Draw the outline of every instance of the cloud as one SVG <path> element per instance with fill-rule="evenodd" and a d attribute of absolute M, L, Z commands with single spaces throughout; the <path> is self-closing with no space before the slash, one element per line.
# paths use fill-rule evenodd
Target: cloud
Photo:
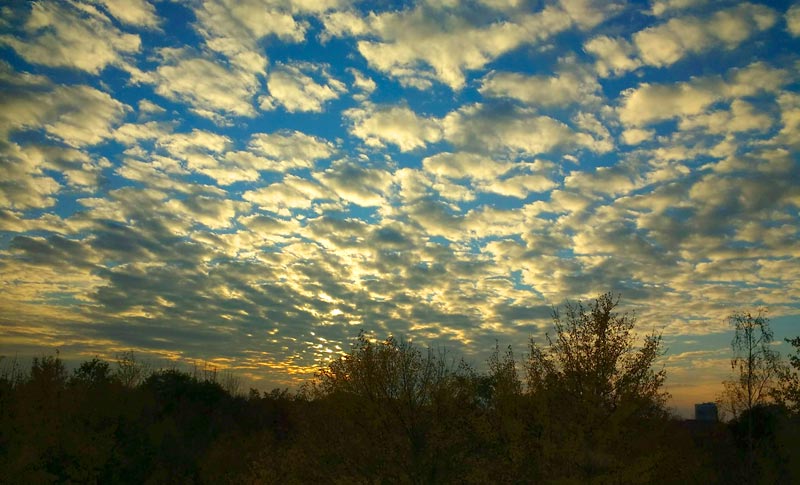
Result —
<path fill-rule="evenodd" d="M 526 43 L 537 42 L 569 27 L 573 20 L 562 8 L 547 7 L 539 13 L 515 16 L 513 20 L 499 20 L 488 24 L 474 23 L 466 13 L 420 5 L 413 9 L 395 12 L 373 13 L 365 20 L 348 13 L 330 15 L 324 18 L 327 36 L 341 36 L 345 35 L 377 37 L 378 40 L 358 40 L 357 48 L 372 68 L 396 78 L 404 85 L 425 89 L 435 80 L 443 83 L 454 89 L 462 88 L 465 81 L 465 71 L 480 69 L 497 57 Z M 580 9 L 575 9 L 576 16 Z"/>
<path fill-rule="evenodd" d="M 777 13 L 767 6 L 747 3 L 743 3 L 734 7 L 720 10 L 706 17 L 688 16 L 671 18 L 666 22 L 634 33 L 630 42 L 622 38 L 600 35 L 591 39 L 584 44 L 584 49 L 597 59 L 595 65 L 598 74 L 603 77 L 623 74 L 644 65 L 659 67 L 668 67 L 689 55 L 694 55 L 718 48 L 732 50 L 751 37 L 772 27 L 777 22 Z M 672 8 L 682 8 L 690 6 L 693 2 L 679 0 L 668 2 L 654 2 L 653 11 L 660 15 Z"/>
<path fill-rule="evenodd" d="M 281 172 L 297 168 L 311 168 L 316 160 L 328 158 L 335 153 L 334 146 L 328 141 L 297 131 L 284 131 L 273 133 L 257 133 L 252 135 L 247 147 L 255 153 L 272 160 L 274 169 Z"/>
<path fill-rule="evenodd" d="M 431 185 L 443 197 L 456 201 L 473 200 L 475 195 L 464 186 L 451 184 L 450 180 L 461 180 L 468 181 L 475 191 L 502 195 L 524 199 L 530 192 L 543 192 L 557 185 L 548 175 L 541 173 L 530 173 L 543 164 L 535 163 L 531 164 L 515 163 L 503 160 L 494 160 L 485 155 L 466 152 L 451 153 L 444 152 L 423 159 L 423 170 L 440 179 Z M 449 179 L 443 182 L 443 178 Z"/>
<path fill-rule="evenodd" d="M 188 104 L 191 110 L 197 114 L 218 121 L 230 116 L 254 117 L 256 113 L 253 104 L 253 98 L 259 90 L 259 80 L 252 74 L 190 50 L 186 49 L 163 48 L 159 52 L 161 60 L 158 67 L 153 71 L 142 74 L 141 80 L 155 85 L 155 92 L 170 100 Z"/>
<path fill-rule="evenodd" d="M 775 12 L 767 6 L 744 3 L 734 7 L 718 11 L 709 17 L 704 19 L 690 16 L 671 19 L 664 24 L 649 28 L 632 35 L 641 60 L 646 64 L 661 67 L 673 64 L 687 55 L 701 52 L 720 46 L 729 49 L 734 48 L 756 33 L 772 27 L 777 19 Z"/>
<path fill-rule="evenodd" d="M 579 72 L 561 71 L 555 76 L 546 76 L 536 75 L 530 76 L 508 72 L 493 72 L 483 79 L 479 92 L 484 96 L 493 97 L 506 97 L 518 100 L 534 106 L 549 107 L 561 107 L 581 103 L 590 103 L 599 99 L 597 93 L 601 87 L 593 77 Z"/>
<path fill-rule="evenodd" d="M 785 15 L 787 29 L 792 36 L 796 37 L 800 36 L 800 5 L 795 4 L 788 9 Z"/>
<path fill-rule="evenodd" d="M 618 3 L 598 0 L 560 0 L 561 6 L 577 26 L 583 30 L 588 30 L 593 28 L 605 21 L 609 17 L 623 9 L 623 5 Z"/>
<path fill-rule="evenodd" d="M 574 131 L 564 123 L 548 116 L 537 115 L 534 111 L 504 104 L 487 104 L 476 103 L 462 108 L 447 115 L 443 122 L 446 139 L 458 147 L 475 152 L 498 151 L 506 151 L 528 156 L 546 153 L 559 149 L 588 148 L 596 151 L 596 140 L 588 134 Z"/>
<path fill-rule="evenodd" d="M 94 0 L 94 3 L 102 5 L 110 14 L 125 24 L 148 28 L 157 28 L 160 22 L 156 14 L 155 7 L 146 0 Z"/>
<path fill-rule="evenodd" d="M 303 62 L 297 62 L 290 64 L 278 64 L 272 71 L 267 82 L 270 95 L 260 98 L 260 106 L 262 110 L 273 110 L 279 105 L 289 112 L 320 112 L 324 110 L 324 105 L 329 101 L 336 99 L 347 90 L 344 84 L 330 76 L 327 66 Z M 318 83 L 314 77 L 322 81 Z"/>
<path fill-rule="evenodd" d="M 333 193 L 345 201 L 365 207 L 378 206 L 384 203 L 392 178 L 387 171 L 376 168 L 366 167 L 356 162 L 342 159 L 336 161 L 324 172 L 315 174 L 316 178 Z"/>
<path fill-rule="evenodd" d="M 354 80 L 353 87 L 360 92 L 358 92 L 353 94 L 353 98 L 357 101 L 363 102 L 374 92 L 377 87 L 375 81 L 371 78 L 366 76 L 359 71 L 353 68 L 348 68 L 347 71 L 353 76 Z"/>
<path fill-rule="evenodd" d="M 324 186 L 312 181 L 293 175 L 286 175 L 281 182 L 277 182 L 264 187 L 244 192 L 242 198 L 257 205 L 262 209 L 287 217 L 291 215 L 290 211 L 298 209 L 310 209 L 317 200 L 333 199 L 334 195 Z"/>
<path fill-rule="evenodd" d="M 540 174 L 527 174 L 525 175 L 518 175 L 480 185 L 478 186 L 478 190 L 521 199 L 525 198 L 531 193 L 543 193 L 556 187 L 558 184 L 548 176 Z"/>
<path fill-rule="evenodd" d="M 601 35 L 593 38 L 584 44 L 585 51 L 593 55 L 597 58 L 595 67 L 599 75 L 603 77 L 608 77 L 613 74 L 618 75 L 634 70 L 641 65 L 641 61 L 636 58 L 636 53 L 634 48 L 627 40 Z"/>
<path fill-rule="evenodd" d="M 20 131 L 42 131 L 62 141 L 68 145 L 77 147 L 96 144 L 112 136 L 114 126 L 120 122 L 130 108 L 106 93 L 85 85 L 55 86 L 37 82 L 13 86 L 5 85 L 6 95 L 0 101 L 0 133 L 7 134 Z"/>
<path fill-rule="evenodd" d="M 637 145 L 645 141 L 654 139 L 655 134 L 655 130 L 648 130 L 637 128 L 631 128 L 623 131 L 622 136 L 622 141 L 627 145 Z"/>
<path fill-rule="evenodd" d="M 488 156 L 476 153 L 462 152 L 454 153 L 444 152 L 423 159 L 422 163 L 424 170 L 432 174 L 456 179 L 467 178 L 475 178 L 481 180 L 493 180 L 513 169 L 514 165 L 506 161 L 492 159 Z"/>
<path fill-rule="evenodd" d="M 771 116 L 764 112 L 759 113 L 751 103 L 737 99 L 731 103 L 730 110 L 719 110 L 709 113 L 705 113 L 692 117 L 681 119 L 677 127 L 682 130 L 695 130 L 700 129 L 705 134 L 739 133 L 749 131 L 768 131 L 773 123 Z"/>
<path fill-rule="evenodd" d="M 164 146 L 168 152 L 174 156 L 181 157 L 186 157 L 191 154 L 195 153 L 214 152 L 221 152 L 227 148 L 232 142 L 229 137 L 205 130 L 195 129 L 188 133 L 175 133 L 158 140 L 159 145 Z"/>
<path fill-rule="evenodd" d="M 289 7 L 278 2 L 256 0 L 203 0 L 196 4 L 195 13 L 197 17 L 197 29 L 204 39 L 208 48 L 227 57 L 230 63 L 238 69 L 251 74 L 264 74 L 268 61 L 259 42 L 262 38 L 273 35 L 285 42 L 299 42 L 303 40 L 308 26 L 305 22 L 295 20 Z"/>
<path fill-rule="evenodd" d="M 22 25 L 22 29 L 27 34 L 27 39 L 6 35 L 0 36 L 0 42 L 11 47 L 28 62 L 53 67 L 65 67 L 83 70 L 96 75 L 108 65 L 120 65 L 126 63 L 125 57 L 136 53 L 140 50 L 141 41 L 138 35 L 123 32 L 118 29 L 107 16 L 90 5 L 82 4 L 65 4 L 48 1 L 31 3 L 30 14 Z"/>
<path fill-rule="evenodd" d="M 0 167 L 0 207 L 21 210 L 32 208 L 43 208 L 52 206 L 57 201 L 55 197 L 61 187 L 57 181 L 43 172 L 44 167 L 41 159 L 18 145 L 5 142 L 1 142 L 0 148 L 3 158 L 3 162 Z"/>
<path fill-rule="evenodd" d="M 651 13 L 656 16 L 660 16 L 677 11 L 688 9 L 706 4 L 708 0 L 653 0 L 651 3 Z"/>
<path fill-rule="evenodd" d="M 650 123 L 681 116 L 697 115 L 704 112 L 708 107 L 720 98 L 720 92 L 712 85 L 704 86 L 697 83 L 681 83 L 669 85 L 653 85 L 644 83 L 624 94 L 623 102 L 619 112 L 621 121 L 627 125 L 638 126 L 643 126 Z"/>
<path fill-rule="evenodd" d="M 210 229 L 223 229 L 230 226 L 234 217 L 239 213 L 245 211 L 249 208 L 249 204 L 224 198 L 219 198 L 202 195 L 193 195 L 183 198 L 176 198 L 168 200 L 165 205 L 165 209 L 180 218 L 204 225 Z"/>
<path fill-rule="evenodd" d="M 665 120 L 681 117 L 697 116 L 704 113 L 713 104 L 723 100 L 753 95 L 759 92 L 775 92 L 789 80 L 785 70 L 773 68 L 761 62 L 756 62 L 740 69 L 731 69 L 727 74 L 727 80 L 717 77 L 695 78 L 689 81 L 670 84 L 656 84 L 642 83 L 636 88 L 631 88 L 623 92 L 621 105 L 618 110 L 620 120 L 626 125 L 638 127 Z M 740 114 L 745 105 L 739 103 Z"/>
<path fill-rule="evenodd" d="M 371 103 L 367 103 L 357 108 L 352 108 L 344 111 L 344 116 L 350 120 L 350 133 L 363 140 L 366 145 L 373 147 L 381 147 L 388 143 L 395 145 L 404 152 L 424 147 L 429 143 L 435 143 L 441 139 L 442 134 L 439 120 L 432 118 L 423 118 L 406 106 L 375 105 Z"/>

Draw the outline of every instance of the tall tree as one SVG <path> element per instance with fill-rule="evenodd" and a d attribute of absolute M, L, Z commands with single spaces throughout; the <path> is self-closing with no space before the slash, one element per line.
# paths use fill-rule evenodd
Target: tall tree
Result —
<path fill-rule="evenodd" d="M 529 389 L 534 392 L 556 389 L 566 396 L 584 402 L 601 411 L 612 411 L 627 401 L 636 401 L 647 406 L 661 407 L 665 402 L 668 395 L 662 390 L 666 375 L 664 370 L 654 370 L 655 361 L 662 353 L 660 335 L 652 334 L 645 336 L 642 345 L 637 347 L 634 331 L 635 315 L 628 313 L 620 314 L 614 311 L 620 302 L 610 292 L 599 297 L 587 307 L 580 303 L 567 303 L 564 316 L 558 310 L 554 310 L 554 322 L 555 338 L 547 335 L 547 347 L 543 348 L 531 340 L 530 355 L 527 368 Z"/>
<path fill-rule="evenodd" d="M 744 420 L 745 432 L 746 457 L 745 464 L 745 479 L 751 482 L 755 481 L 754 411 L 769 402 L 775 390 L 778 378 L 782 371 L 780 355 L 771 348 L 773 334 L 763 310 L 759 310 L 755 315 L 749 312 L 735 312 L 729 318 L 729 322 L 734 328 L 734 337 L 731 343 L 733 354 L 731 361 L 732 378 L 724 383 L 724 390 L 720 399 L 725 410 L 731 414 L 737 421 Z"/>
<path fill-rule="evenodd" d="M 785 367 L 780 377 L 780 387 L 776 393 L 777 400 L 784 406 L 795 414 L 800 414 L 800 337 L 796 337 L 792 339 L 784 339 L 795 349 L 795 354 L 789 356 L 789 366 Z"/>
<path fill-rule="evenodd" d="M 724 382 L 724 390 L 721 400 L 725 409 L 735 418 L 759 405 L 767 403 L 775 388 L 781 369 L 780 354 L 771 348 L 773 333 L 769 325 L 769 320 L 762 309 L 755 314 L 748 312 L 736 312 L 729 316 L 729 321 L 734 330 L 734 337 L 731 343 L 733 354 L 731 360 L 732 379 Z"/>
<path fill-rule="evenodd" d="M 642 483 L 661 481 L 669 450 L 651 445 L 660 442 L 667 414 L 664 406 L 667 396 L 663 388 L 666 371 L 653 368 L 661 353 L 661 335 L 651 334 L 639 340 L 634 332 L 635 316 L 627 312 L 621 314 L 615 311 L 620 299 L 606 292 L 587 306 L 581 303 L 568 303 L 564 312 L 554 311 L 554 336 L 548 335 L 546 347 L 531 341 L 527 370 L 528 389 L 534 400 L 540 404 L 541 458 L 544 469 L 543 481 Z M 643 443 L 650 447 L 647 454 L 641 453 Z"/>

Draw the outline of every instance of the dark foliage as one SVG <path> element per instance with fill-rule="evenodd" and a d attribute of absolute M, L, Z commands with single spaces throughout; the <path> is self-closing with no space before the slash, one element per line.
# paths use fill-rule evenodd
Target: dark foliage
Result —
<path fill-rule="evenodd" d="M 637 343 L 633 335 L 634 316 L 616 312 L 617 300 L 605 294 L 587 306 L 576 303 L 554 317 L 554 334 L 543 347 L 532 342 L 528 356 L 519 364 L 511 349 L 496 347 L 483 374 L 441 352 L 426 351 L 404 340 L 373 341 L 361 333 L 348 354 L 325 367 L 296 394 L 283 389 L 264 394 L 252 388 L 247 396 L 233 395 L 216 381 L 216 374 L 192 374 L 172 369 L 151 372 L 128 352 L 115 365 L 94 357 L 68 374 L 58 355 L 36 359 L 25 373 L 13 362 L 5 361 L 0 374 L 0 483 L 212 483 L 625 483 L 800 483 L 800 418 L 796 405 L 796 387 L 787 384 L 787 404 L 756 405 L 727 424 L 684 421 L 673 417 L 664 409 L 663 372 L 652 365 L 661 351 L 658 335 Z M 751 447 L 754 451 L 754 464 L 746 465 Z"/>

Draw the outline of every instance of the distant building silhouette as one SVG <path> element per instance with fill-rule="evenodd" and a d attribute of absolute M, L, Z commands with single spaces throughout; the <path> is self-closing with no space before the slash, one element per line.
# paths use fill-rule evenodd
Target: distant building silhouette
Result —
<path fill-rule="evenodd" d="M 695 404 L 695 421 L 714 422 L 718 421 L 718 409 L 716 403 L 712 402 L 707 402 L 705 403 Z"/>

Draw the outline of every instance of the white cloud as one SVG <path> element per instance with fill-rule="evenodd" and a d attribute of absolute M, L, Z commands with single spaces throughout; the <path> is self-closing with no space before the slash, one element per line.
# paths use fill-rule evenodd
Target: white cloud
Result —
<path fill-rule="evenodd" d="M 410 151 L 440 140 L 442 135 L 439 120 L 419 116 L 406 106 L 382 106 L 366 103 L 360 107 L 347 110 L 343 113 L 351 122 L 350 132 L 363 140 L 368 146 L 381 147 L 386 143 L 394 144 L 402 151 Z"/>
<path fill-rule="evenodd" d="M 39 87 L 9 90 L 0 104 L 0 133 L 7 133 L 22 130 L 42 130 L 72 146 L 82 146 L 96 144 L 112 136 L 113 128 L 131 108 L 116 100 L 106 93 L 84 85 L 75 86 L 57 86 L 44 90 Z"/>
<path fill-rule="evenodd" d="M 631 128 L 623 131 L 622 135 L 622 139 L 625 144 L 630 145 L 637 145 L 647 140 L 652 140 L 655 136 L 655 130 L 647 130 L 636 128 Z"/>
<path fill-rule="evenodd" d="M 331 77 L 325 65 L 297 62 L 290 64 L 279 64 L 271 71 L 267 84 L 270 95 L 260 98 L 260 107 L 264 110 L 271 110 L 280 105 L 289 112 L 319 112 L 323 111 L 325 103 L 337 98 L 348 89 L 342 82 Z"/>
<path fill-rule="evenodd" d="M 334 147 L 330 142 L 298 131 L 288 131 L 272 133 L 257 133 L 252 136 L 248 146 L 250 150 L 273 161 L 275 170 L 284 171 L 299 168 L 311 168 L 316 160 L 327 158 L 334 154 Z"/>
<path fill-rule="evenodd" d="M 655 122 L 681 116 L 697 115 L 703 112 L 721 97 L 718 91 L 710 87 L 698 86 L 687 83 L 680 83 L 669 85 L 653 85 L 644 83 L 635 88 L 623 93 L 623 103 L 619 110 L 620 120 L 627 125 L 642 126 Z"/>
<path fill-rule="evenodd" d="M 138 111 L 140 115 L 152 115 L 165 113 L 166 111 L 164 108 L 149 100 L 144 98 L 139 100 L 138 105 Z"/>
<path fill-rule="evenodd" d="M 336 11 L 323 15 L 321 19 L 324 25 L 324 30 L 320 37 L 323 42 L 333 37 L 360 36 L 370 33 L 370 28 L 366 20 L 357 13 L 349 11 Z"/>
<path fill-rule="evenodd" d="M 757 61 L 743 68 L 734 68 L 728 74 L 729 81 L 722 88 L 725 96 L 736 97 L 752 96 L 760 92 L 775 93 L 790 81 L 790 74 L 784 69 L 774 68 L 763 62 Z"/>
<path fill-rule="evenodd" d="M 766 113 L 756 111 L 755 107 L 750 103 L 737 99 L 731 103 L 730 111 L 720 110 L 691 117 L 680 120 L 678 127 L 682 130 L 702 129 L 704 133 L 714 134 L 737 133 L 748 131 L 768 131 L 773 122 L 772 118 Z"/>
<path fill-rule="evenodd" d="M 478 91 L 485 96 L 513 98 L 532 105 L 547 107 L 558 107 L 581 103 L 590 103 L 598 99 L 597 93 L 601 87 L 593 77 L 579 72 L 562 71 L 555 76 L 545 76 L 537 75 L 529 76 L 517 73 L 505 72 L 493 72 L 484 78 Z"/>
<path fill-rule="evenodd" d="M 25 149 L 14 143 L 0 142 L 0 152 L 3 158 L 3 162 L 0 166 L 0 207 L 10 209 L 23 210 L 31 208 L 46 208 L 54 205 L 56 201 L 56 196 L 61 187 L 57 181 L 43 172 L 44 164 L 40 156 L 36 156 L 36 150 Z"/>
<path fill-rule="evenodd" d="M 402 84 L 422 88 L 429 86 L 432 80 L 436 80 L 458 90 L 464 85 L 465 71 L 479 69 L 497 57 L 523 44 L 536 42 L 571 26 L 572 20 L 564 10 L 554 7 L 547 7 L 539 13 L 516 16 L 513 21 L 500 20 L 490 24 L 476 24 L 465 15 L 460 15 L 451 9 L 439 9 L 429 6 L 419 6 L 410 10 L 372 14 L 365 20 L 350 14 L 332 15 L 325 18 L 326 36 L 360 35 L 372 35 L 380 40 L 360 40 L 357 48 L 373 68 L 399 79 Z"/>
<path fill-rule="evenodd" d="M 551 117 L 538 115 L 533 111 L 506 105 L 487 105 L 478 103 L 464 107 L 447 115 L 443 122 L 446 139 L 458 147 L 477 152 L 492 151 L 510 151 L 530 156 L 553 151 L 560 148 L 567 149 L 583 147 L 594 149 L 597 141 L 586 133 L 575 132 L 565 124 Z"/>
<path fill-rule="evenodd" d="M 778 97 L 778 101 L 781 111 L 781 124 L 783 125 L 775 141 L 779 143 L 784 143 L 796 150 L 800 149 L 800 96 L 796 93 L 787 93 L 782 94 Z"/>
<path fill-rule="evenodd" d="M 474 178 L 484 180 L 492 180 L 510 171 L 514 166 L 509 162 L 495 160 L 485 155 L 465 152 L 452 153 L 444 152 L 423 159 L 423 167 L 425 171 L 439 177 L 445 177 L 457 179 L 468 178 Z"/>
<path fill-rule="evenodd" d="M 604 0 L 560 0 L 561 7 L 566 11 L 569 16 L 581 29 L 586 30 L 590 29 L 600 24 L 613 14 L 621 10 L 623 6 L 617 3 Z"/>
<path fill-rule="evenodd" d="M 354 80 L 353 87 L 360 92 L 353 93 L 354 100 L 363 102 L 374 92 L 377 86 L 374 80 L 370 77 L 366 76 L 356 69 L 352 68 L 348 68 L 347 71 L 353 76 Z"/>
<path fill-rule="evenodd" d="M 564 184 L 565 189 L 570 190 L 574 190 L 583 196 L 606 195 L 617 195 L 629 192 L 636 188 L 640 185 L 639 178 L 630 168 L 621 164 L 610 167 L 599 167 L 592 171 L 574 171 L 565 177 Z"/>
<path fill-rule="evenodd" d="M 584 48 L 587 52 L 595 56 L 597 59 L 595 67 L 599 75 L 606 78 L 612 74 L 617 75 L 634 70 L 640 66 L 641 62 L 636 57 L 634 48 L 630 43 L 623 39 L 610 37 L 602 35 L 592 39 L 585 43 Z"/>
<path fill-rule="evenodd" d="M 628 126 L 639 127 L 652 123 L 675 118 L 701 115 L 713 104 L 726 99 L 753 95 L 759 92 L 775 92 L 789 80 L 785 70 L 772 68 L 764 63 L 756 62 L 744 68 L 730 70 L 727 75 L 728 80 L 715 76 L 700 78 L 695 78 L 690 81 L 671 84 L 656 84 L 642 83 L 636 88 L 631 88 L 623 92 L 622 103 L 618 110 L 621 121 Z"/>
<path fill-rule="evenodd" d="M 154 6 L 146 0 L 94 0 L 94 3 L 103 5 L 109 13 L 122 22 L 126 24 L 143 27 L 152 28 L 159 26 L 159 21 Z"/>
<path fill-rule="evenodd" d="M 163 123 L 152 121 L 144 123 L 126 123 L 116 128 L 113 133 L 113 138 L 121 143 L 130 146 L 135 146 L 141 140 L 155 140 L 162 137 L 165 137 L 171 133 L 172 127 Z"/>
<path fill-rule="evenodd" d="M 531 192 L 543 192 L 556 186 L 555 182 L 547 175 L 540 173 L 530 173 L 542 164 L 514 163 L 502 160 L 494 160 L 485 155 L 466 152 L 449 153 L 445 152 L 423 159 L 423 170 L 436 177 L 437 181 L 432 185 L 442 196 L 451 200 L 472 200 L 474 196 L 471 191 L 459 185 L 455 185 L 444 179 L 461 180 L 468 180 L 476 192 L 489 192 L 523 199 Z"/>
<path fill-rule="evenodd" d="M 265 187 L 244 192 L 242 198 L 257 205 L 261 208 L 285 216 L 290 216 L 293 209 L 310 209 L 315 201 L 322 199 L 331 199 L 333 196 L 328 189 L 316 182 L 292 175 L 286 175 L 282 181 Z"/>
<path fill-rule="evenodd" d="M 47 1 L 31 3 L 31 12 L 23 27 L 28 36 L 27 40 L 7 35 L 0 36 L 0 42 L 10 46 L 28 62 L 54 67 L 66 67 L 79 69 L 96 74 L 110 64 L 124 64 L 123 56 L 139 52 L 141 42 L 138 35 L 125 33 L 116 28 L 108 17 L 90 5 L 82 4 L 63 4 Z"/>
<path fill-rule="evenodd" d="M 745 3 L 717 12 L 708 18 L 703 19 L 690 16 L 671 19 L 666 23 L 637 32 L 632 38 L 643 63 L 659 67 L 671 65 L 689 54 L 695 54 L 720 46 L 731 49 L 737 46 L 757 32 L 770 28 L 777 21 L 777 14 L 767 6 Z"/>
<path fill-rule="evenodd" d="M 332 192 L 345 201 L 366 207 L 377 206 L 384 204 L 392 178 L 390 174 L 384 170 L 364 166 L 359 163 L 342 159 L 334 162 L 325 172 L 313 174 L 317 179 Z"/>
<path fill-rule="evenodd" d="M 165 207 L 170 213 L 194 223 L 200 223 L 211 229 L 222 229 L 230 227 L 236 214 L 247 210 L 249 204 L 228 199 L 211 197 L 203 195 L 194 195 L 180 199 L 170 199 L 165 203 Z"/>
<path fill-rule="evenodd" d="M 555 188 L 558 184 L 548 176 L 540 174 L 523 174 L 501 179 L 476 184 L 476 190 L 483 192 L 490 192 L 502 195 L 519 198 L 526 198 L 531 192 L 542 193 Z"/>
<path fill-rule="evenodd" d="M 653 15 L 660 16 L 677 11 L 687 9 L 706 4 L 708 0 L 653 0 L 651 3 L 651 11 Z"/>
<path fill-rule="evenodd" d="M 195 55 L 186 49 L 165 49 L 160 50 L 161 62 L 155 71 L 142 74 L 142 80 L 154 84 L 156 93 L 171 100 L 187 103 L 192 111 L 199 115 L 219 121 L 230 115 L 252 117 L 256 112 L 251 101 L 259 88 L 259 82 L 256 76 L 251 73 L 222 64 L 218 61 L 207 57 Z"/>
<path fill-rule="evenodd" d="M 795 4 L 788 9 L 785 15 L 786 25 L 788 30 L 792 36 L 796 37 L 800 36 L 800 4 Z"/>
<path fill-rule="evenodd" d="M 307 24 L 294 18 L 288 5 L 282 5 L 278 2 L 258 0 L 203 0 L 194 11 L 198 19 L 197 28 L 206 40 L 206 45 L 212 50 L 226 56 L 233 65 L 246 72 L 253 74 L 263 74 L 267 66 L 267 58 L 259 44 L 259 40 L 272 34 L 286 42 L 301 42 L 305 37 Z"/>

